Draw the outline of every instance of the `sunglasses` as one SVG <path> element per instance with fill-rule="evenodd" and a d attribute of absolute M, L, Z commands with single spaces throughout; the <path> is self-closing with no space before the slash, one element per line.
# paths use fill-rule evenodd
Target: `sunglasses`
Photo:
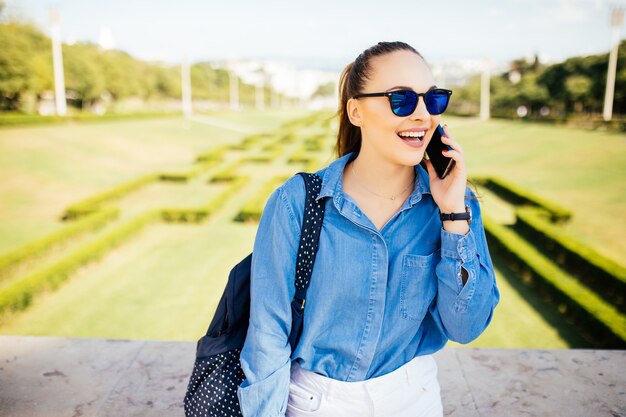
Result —
<path fill-rule="evenodd" d="M 420 96 L 422 96 L 428 111 L 431 115 L 437 115 L 443 113 L 447 108 L 452 91 L 447 89 L 439 88 L 433 88 L 424 93 L 417 93 L 411 90 L 399 90 L 390 92 L 372 93 L 358 94 L 353 97 L 355 99 L 366 97 L 388 97 L 392 112 L 397 116 L 402 117 L 408 116 L 414 112 L 417 106 Z"/>

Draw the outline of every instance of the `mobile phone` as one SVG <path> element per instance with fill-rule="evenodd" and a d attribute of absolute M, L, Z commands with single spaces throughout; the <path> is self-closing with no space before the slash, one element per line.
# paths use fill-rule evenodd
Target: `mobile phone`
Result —
<path fill-rule="evenodd" d="M 455 165 L 455 161 L 451 158 L 447 157 L 442 154 L 442 150 L 451 150 L 453 148 L 443 143 L 441 138 L 445 133 L 441 125 L 438 125 L 434 132 L 430 141 L 426 149 L 426 153 L 434 168 L 439 178 L 444 179 Z"/>

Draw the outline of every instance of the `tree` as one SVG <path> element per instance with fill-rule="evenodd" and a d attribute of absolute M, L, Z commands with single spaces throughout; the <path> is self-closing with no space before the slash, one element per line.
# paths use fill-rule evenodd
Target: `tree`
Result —
<path fill-rule="evenodd" d="M 80 43 L 70 46 L 64 45 L 63 55 L 64 61 L 65 85 L 70 94 L 68 98 L 75 96 L 76 102 L 80 108 L 90 104 L 101 96 L 105 90 L 105 80 L 98 66 L 97 48 L 95 45 L 86 43 Z"/>
<path fill-rule="evenodd" d="M 318 86 L 316 90 L 312 95 L 312 97 L 322 97 L 335 96 L 338 94 L 337 91 L 337 87 L 335 83 L 333 82 L 328 82 L 326 83 Z"/>
<path fill-rule="evenodd" d="M 521 81 L 514 86 L 515 98 L 515 103 L 516 107 L 523 105 L 527 107 L 530 113 L 536 113 L 540 108 L 549 104 L 550 97 L 547 89 L 543 86 L 537 83 L 538 71 L 533 72 L 528 72 L 522 76 Z"/>
<path fill-rule="evenodd" d="M 141 75 L 138 66 L 138 61 L 125 52 L 113 50 L 103 51 L 96 54 L 98 69 L 102 74 L 104 83 L 104 89 L 111 95 L 114 100 L 118 100 L 123 98 L 142 95 L 142 86 L 140 80 Z"/>
<path fill-rule="evenodd" d="M 449 110 L 457 114 L 466 115 L 478 114 L 480 110 L 481 78 L 480 74 L 472 77 L 465 86 L 461 87 L 453 88 L 453 94 L 449 106 Z"/>
<path fill-rule="evenodd" d="M 31 93 L 38 94 L 42 88 L 49 88 L 52 83 L 52 76 L 47 74 L 51 67 L 50 61 L 46 60 L 49 53 L 49 40 L 35 28 L 30 25 L 14 22 L 0 24 L 0 110 L 19 110 L 20 102 L 25 93 Z"/>
<path fill-rule="evenodd" d="M 577 113 L 582 113 L 584 102 L 590 100 L 589 96 L 592 85 L 592 80 L 588 77 L 584 75 L 570 75 L 565 80 L 565 87 L 569 97 L 574 103 L 574 108 Z"/>

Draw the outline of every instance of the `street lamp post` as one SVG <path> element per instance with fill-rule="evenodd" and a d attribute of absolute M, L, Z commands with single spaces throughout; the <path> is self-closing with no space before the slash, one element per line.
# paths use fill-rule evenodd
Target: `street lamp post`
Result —
<path fill-rule="evenodd" d="M 256 82 L 255 97 L 255 106 L 257 110 L 264 109 L 265 105 L 265 98 L 264 93 L 266 80 L 265 79 L 265 72 L 263 68 L 260 68 L 257 73 L 259 77 L 257 84 Z"/>
<path fill-rule="evenodd" d="M 63 63 L 62 52 L 60 27 L 58 10 L 54 8 L 50 10 L 51 32 L 52 47 L 53 67 L 55 94 L 55 100 L 56 114 L 64 117 L 67 113 Z"/>
<path fill-rule="evenodd" d="M 481 75 L 481 83 L 480 106 L 480 119 L 484 121 L 490 119 L 490 62 L 486 57 L 483 61 L 483 69 Z"/>
<path fill-rule="evenodd" d="M 234 70 L 230 69 L 229 72 L 230 96 L 230 108 L 233 110 L 239 110 L 239 85 L 238 77 L 235 73 Z"/>
<path fill-rule="evenodd" d="M 619 36 L 620 28 L 623 22 L 624 16 L 624 9 L 620 8 L 614 8 L 611 14 L 612 38 L 607 77 L 606 91 L 605 96 L 603 116 L 605 121 L 611 121 L 612 116 L 616 71 L 618 47 L 619 45 Z"/>
<path fill-rule="evenodd" d="M 181 71 L 181 96 L 183 113 L 185 117 L 190 117 L 192 114 L 192 102 L 191 83 L 190 66 L 189 62 L 186 57 L 182 60 Z"/>
<path fill-rule="evenodd" d="M 278 108 L 279 106 L 279 98 L 278 93 L 276 89 L 275 82 L 276 77 L 273 74 L 268 76 L 269 80 L 268 82 L 270 89 L 270 107 L 273 108 Z"/>

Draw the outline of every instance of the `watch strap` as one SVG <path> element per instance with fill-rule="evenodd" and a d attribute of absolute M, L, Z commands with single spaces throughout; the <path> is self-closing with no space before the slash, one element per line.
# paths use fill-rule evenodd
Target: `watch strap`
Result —
<path fill-rule="evenodd" d="M 442 222 L 445 221 L 468 220 L 466 221 L 470 222 L 471 220 L 471 213 L 468 205 L 465 207 L 466 211 L 465 212 L 457 213 L 440 213 L 440 218 Z"/>

